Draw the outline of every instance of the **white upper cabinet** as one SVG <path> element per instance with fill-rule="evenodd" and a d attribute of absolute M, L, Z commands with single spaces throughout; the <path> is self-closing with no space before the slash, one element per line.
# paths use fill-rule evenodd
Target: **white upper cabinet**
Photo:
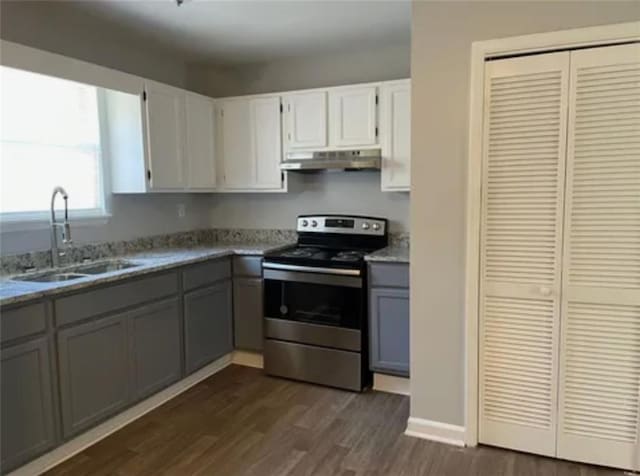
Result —
<path fill-rule="evenodd" d="M 382 83 L 380 90 L 380 139 L 382 156 L 381 173 L 381 183 L 383 191 L 409 191 L 410 187 L 411 133 L 411 89 L 410 80 Z"/>
<path fill-rule="evenodd" d="M 185 188 L 184 171 L 184 156 L 185 96 L 184 91 L 176 88 L 158 83 L 147 81 L 145 86 L 146 96 L 147 150 L 149 168 L 148 173 L 149 187 L 152 191 L 180 189 Z"/>
<path fill-rule="evenodd" d="M 367 85 L 363 86 L 350 86 L 329 89 L 329 113 L 330 135 L 330 145 L 337 148 L 344 147 L 373 146 L 378 143 L 377 130 L 377 85 Z"/>
<path fill-rule="evenodd" d="M 280 97 L 265 97 L 251 100 L 251 118 L 253 142 L 252 140 L 255 173 L 254 184 L 256 188 L 274 189 L 282 187 L 282 174 L 280 168 L 282 156 L 281 102 Z"/>
<path fill-rule="evenodd" d="M 249 99 L 235 99 L 220 102 L 218 119 L 219 125 L 219 148 L 222 160 L 223 184 L 224 189 L 243 189 L 250 188 L 253 180 L 252 167 L 251 126 L 251 111 Z"/>
<path fill-rule="evenodd" d="M 325 148 L 327 145 L 327 93 L 324 91 L 310 91 L 312 92 L 293 93 L 285 96 L 287 123 L 287 148 L 294 149 Z"/>
<path fill-rule="evenodd" d="M 237 98 L 220 101 L 218 107 L 219 149 L 223 176 L 222 191 L 285 191 L 280 168 L 282 152 L 281 101 L 279 96 L 260 96 L 258 97 Z"/>
<path fill-rule="evenodd" d="M 216 188 L 215 137 L 215 116 L 214 101 L 210 98 L 191 93 L 186 93 L 186 154 L 187 158 L 186 165 L 186 185 L 189 190 L 200 191 L 210 191 Z"/>

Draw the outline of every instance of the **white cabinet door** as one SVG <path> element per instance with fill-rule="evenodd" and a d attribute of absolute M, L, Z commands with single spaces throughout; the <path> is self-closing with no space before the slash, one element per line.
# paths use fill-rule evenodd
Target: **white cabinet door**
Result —
<path fill-rule="evenodd" d="M 327 94 L 323 91 L 311 91 L 313 92 L 295 93 L 287 95 L 285 99 L 287 120 L 287 148 L 292 149 L 296 149 L 323 148 L 327 146 Z"/>
<path fill-rule="evenodd" d="M 214 125 L 215 117 L 214 102 L 210 98 L 187 92 L 186 99 L 186 153 L 187 157 L 186 172 L 186 185 L 189 190 L 214 190 L 216 185 L 215 142 L 215 129 Z"/>
<path fill-rule="evenodd" d="M 565 269 L 563 281 L 558 454 L 560 458 L 629 469 L 640 470 L 640 44 L 580 50 L 571 53 L 571 73 L 567 162 L 567 180 L 564 251 Z"/>
<path fill-rule="evenodd" d="M 377 86 L 350 86 L 348 87 L 333 88 L 329 90 L 329 112 L 330 134 L 330 147 L 339 147 L 370 146 L 377 144 L 378 140 L 377 133 L 377 109 L 376 104 Z"/>
<path fill-rule="evenodd" d="M 383 191 L 410 191 L 410 164 L 411 156 L 410 152 L 411 128 L 411 99 L 410 80 L 396 81 L 381 84 L 380 99 L 380 137 L 382 158 L 381 169 L 381 183 Z"/>
<path fill-rule="evenodd" d="M 254 164 L 252 143 L 251 118 L 251 99 L 234 99 L 221 102 L 219 106 L 219 135 L 220 145 L 219 150 L 221 151 L 224 189 L 250 189 L 254 181 Z"/>
<path fill-rule="evenodd" d="M 558 355 L 559 351 L 561 266 L 565 154 L 569 65 L 569 52 L 563 52 L 492 61 L 485 65 L 485 119 L 484 123 L 479 344 L 479 439 L 482 443 L 550 456 L 556 455 Z"/>
<path fill-rule="evenodd" d="M 281 187 L 282 177 L 280 167 L 282 155 L 282 145 L 281 114 L 280 109 L 281 103 L 280 96 L 255 98 L 251 102 L 251 115 L 252 143 L 254 163 L 254 187 L 258 188 L 275 189 Z"/>
<path fill-rule="evenodd" d="M 146 96 L 147 140 L 150 178 L 150 190 L 161 190 L 182 189 L 185 185 L 183 169 L 184 163 L 183 151 L 184 147 L 185 94 L 182 90 L 165 85 L 148 81 L 145 86 Z"/>

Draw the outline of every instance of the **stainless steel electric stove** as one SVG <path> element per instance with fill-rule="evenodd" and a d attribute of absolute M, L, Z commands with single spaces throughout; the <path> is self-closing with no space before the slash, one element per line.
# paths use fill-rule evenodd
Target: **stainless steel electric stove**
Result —
<path fill-rule="evenodd" d="M 368 364 L 367 298 L 365 255 L 386 246 L 388 241 L 387 220 L 382 218 L 338 215 L 302 215 L 297 218 L 298 239 L 296 246 L 266 255 L 263 262 L 265 335 L 264 366 L 268 374 L 358 391 L 371 386 L 372 376 Z"/>

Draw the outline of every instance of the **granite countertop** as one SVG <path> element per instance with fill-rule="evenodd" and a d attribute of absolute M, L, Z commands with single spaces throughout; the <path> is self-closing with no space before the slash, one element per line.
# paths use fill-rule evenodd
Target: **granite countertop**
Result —
<path fill-rule="evenodd" d="M 217 243 L 213 245 L 189 248 L 172 248 L 141 252 L 109 258 L 113 259 L 123 259 L 137 263 L 135 267 L 74 279 L 69 281 L 47 282 L 12 281 L 10 276 L 0 278 L 0 305 L 14 304 L 43 297 L 77 290 L 87 287 L 117 281 L 123 279 L 208 260 L 213 258 L 236 255 L 263 255 L 268 252 L 275 251 L 289 246 L 294 243 L 250 243 L 239 242 L 235 243 Z M 39 274 L 47 270 L 40 270 L 34 274 Z M 64 273 L 64 267 L 59 271 Z"/>
<path fill-rule="evenodd" d="M 409 263 L 409 252 L 410 248 L 407 246 L 392 245 L 381 249 L 365 256 L 365 260 L 371 262 L 386 262 L 405 263 Z"/>

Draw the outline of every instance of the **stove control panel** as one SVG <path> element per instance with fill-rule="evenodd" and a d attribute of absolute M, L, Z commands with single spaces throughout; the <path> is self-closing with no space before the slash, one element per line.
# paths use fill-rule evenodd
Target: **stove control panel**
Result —
<path fill-rule="evenodd" d="M 340 216 L 322 216 L 299 216 L 297 222 L 297 232 L 304 232 L 330 233 L 349 234 L 353 234 L 377 236 L 384 236 L 386 232 L 386 220 L 370 217 Z"/>

